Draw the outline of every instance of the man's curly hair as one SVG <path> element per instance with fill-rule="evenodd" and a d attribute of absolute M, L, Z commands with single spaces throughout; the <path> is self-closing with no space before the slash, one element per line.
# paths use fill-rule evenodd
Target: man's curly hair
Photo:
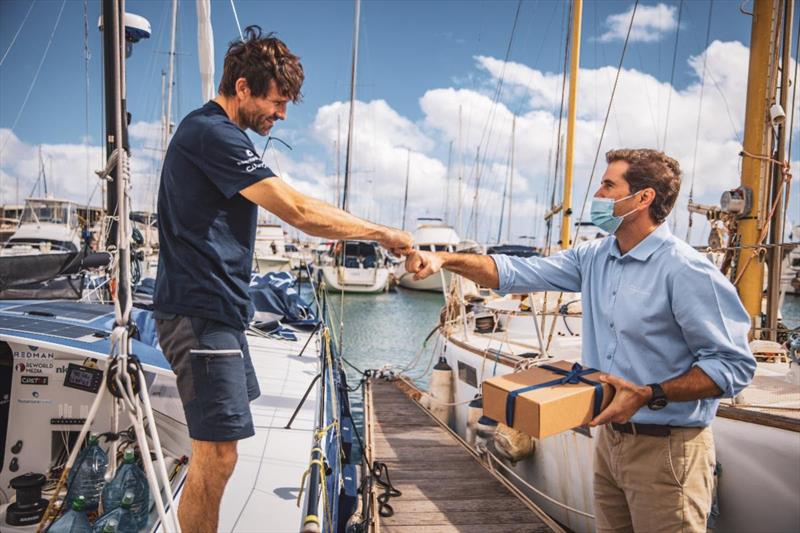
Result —
<path fill-rule="evenodd" d="M 236 92 L 236 82 L 240 77 L 246 80 L 252 94 L 257 97 L 265 96 L 269 89 L 270 81 L 274 82 L 279 93 L 297 103 L 302 98 L 301 89 L 304 79 L 304 71 L 299 57 L 291 53 L 287 46 L 271 32 L 263 36 L 261 27 L 253 25 L 245 28 L 243 40 L 235 40 L 230 43 L 225 57 L 222 77 L 219 86 L 219 93 L 225 96 L 234 96 Z"/>
<path fill-rule="evenodd" d="M 679 192 L 681 183 L 681 170 L 678 162 L 674 159 L 659 151 L 651 149 L 619 149 L 606 152 L 606 160 L 609 164 L 616 161 L 624 161 L 628 163 L 629 167 L 623 176 L 629 185 L 631 194 L 649 187 L 656 191 L 655 198 L 649 208 L 650 215 L 656 223 L 660 223 L 664 221 L 673 208 Z"/>

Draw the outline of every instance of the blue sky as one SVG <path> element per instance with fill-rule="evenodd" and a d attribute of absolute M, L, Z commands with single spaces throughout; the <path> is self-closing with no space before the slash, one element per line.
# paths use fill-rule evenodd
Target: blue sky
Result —
<path fill-rule="evenodd" d="M 524 1 L 519 14 L 498 114 L 491 102 L 517 8 L 517 1 L 366 1 L 362 5 L 358 93 L 354 186 L 354 212 L 398 225 L 406 159 L 411 151 L 412 167 L 411 216 L 443 214 L 447 189 L 449 218 L 454 219 L 457 174 L 462 174 L 462 230 L 471 208 L 471 165 L 482 131 L 491 131 L 500 140 L 483 144 L 486 174 L 482 179 L 477 237 L 482 241 L 496 232 L 510 133 L 502 112 L 521 114 L 516 146 L 514 234 L 529 234 L 539 228 L 536 222 L 553 180 L 546 161 L 555 146 L 550 86 L 562 70 L 564 4 L 552 1 Z M 97 27 L 101 3 L 89 0 L 89 130 L 86 142 L 86 80 L 84 70 L 84 1 L 68 0 L 41 71 L 10 141 L 0 157 L 5 202 L 15 201 L 17 179 L 24 196 L 39 170 L 31 150 L 41 143 L 56 167 L 51 181 L 56 194 L 84 199 L 95 182 L 88 183 L 86 167 L 99 168 L 98 140 L 102 138 L 102 39 Z M 266 159 L 302 191 L 332 200 L 335 166 L 332 144 L 337 115 L 345 126 L 349 79 L 353 10 L 352 1 L 235 1 L 241 25 L 256 24 L 275 32 L 302 58 L 306 73 L 303 102 L 289 109 L 289 118 L 272 132 L 295 148 Z M 673 88 L 669 88 L 678 2 L 644 2 L 638 9 L 634 37 L 626 57 L 621 89 L 614 106 L 604 149 L 623 144 L 655 145 L 662 141 L 668 98 L 671 102 L 669 138 L 675 142 L 695 139 L 699 58 L 704 52 L 709 3 L 704 0 L 684 1 Z M 717 144 L 702 147 L 699 164 L 690 145 L 674 147 L 686 175 L 696 175 L 695 197 L 715 202 L 721 190 L 712 169 L 725 168 L 736 175 L 736 142 L 743 122 L 741 76 L 745 71 L 751 19 L 739 13 L 739 1 L 715 1 L 709 42 L 718 44 L 707 56 L 714 79 L 703 88 L 702 138 Z M 128 64 L 128 109 L 133 115 L 132 143 L 137 181 L 134 186 L 137 204 L 148 203 L 157 162 L 151 146 L 161 107 L 161 69 L 167 70 L 170 2 L 128 0 L 127 11 L 147 17 L 152 26 L 152 37 L 136 45 Z M 579 204 L 588 183 L 589 164 L 597 143 L 597 122 L 605 112 L 608 88 L 617 64 L 632 1 L 585 1 L 580 87 L 588 93 L 578 108 L 589 134 L 580 139 L 575 196 Z M 62 5 L 60 0 L 38 0 L 0 67 L 0 133 L 8 134 L 18 115 Z M 175 121 L 201 104 L 197 60 L 195 1 L 180 1 L 179 8 Z M 238 35 L 230 1 L 212 1 L 217 81 L 227 43 Z M 0 54 L 6 53 L 30 6 L 29 1 L 1 0 L 0 5 Z M 448 145 L 453 141 L 457 154 L 447 176 Z M 457 107 L 463 108 L 461 135 L 457 131 Z M 633 127 L 628 116 L 649 117 Z M 731 175 L 722 182 L 734 186 L 739 176 Z M 625 109 L 641 96 L 640 109 Z M 723 131 L 718 138 L 704 129 Z M 264 139 L 252 136 L 260 149 Z M 17 158 L 34 159 L 21 165 Z"/>

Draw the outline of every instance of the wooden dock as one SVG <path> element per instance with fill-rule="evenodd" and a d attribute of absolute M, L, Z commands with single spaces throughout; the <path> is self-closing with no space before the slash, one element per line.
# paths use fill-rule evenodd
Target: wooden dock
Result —
<path fill-rule="evenodd" d="M 530 502 L 524 502 L 512 492 L 505 480 L 488 471 L 459 439 L 440 424 L 402 390 L 405 384 L 373 379 L 367 384 L 365 410 L 367 458 L 387 464 L 391 482 L 403 495 L 389 499 L 395 515 L 387 518 L 377 517 L 376 532 L 399 532 L 427 533 L 464 532 L 529 532 L 562 531 L 556 523 Z"/>

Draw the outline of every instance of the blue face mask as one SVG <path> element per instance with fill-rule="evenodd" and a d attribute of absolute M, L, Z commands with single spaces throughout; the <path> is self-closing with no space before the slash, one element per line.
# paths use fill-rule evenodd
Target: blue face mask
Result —
<path fill-rule="evenodd" d="M 613 199 L 593 197 L 591 207 L 591 220 L 593 224 L 602 230 L 610 234 L 614 234 L 618 229 L 625 217 L 638 210 L 636 209 L 632 210 L 624 215 L 618 216 L 614 216 L 614 207 L 616 203 L 627 199 L 633 197 L 636 193 L 630 195 L 615 201 Z"/>

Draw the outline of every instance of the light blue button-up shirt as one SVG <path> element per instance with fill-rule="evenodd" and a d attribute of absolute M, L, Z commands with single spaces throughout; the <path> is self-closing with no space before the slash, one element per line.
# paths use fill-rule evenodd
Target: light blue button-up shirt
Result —
<path fill-rule="evenodd" d="M 582 293 L 583 321 L 582 364 L 622 377 L 636 384 L 660 383 L 683 374 L 693 366 L 698 366 L 719 386 L 725 397 L 732 397 L 751 382 L 757 365 L 747 341 L 750 320 L 733 286 L 711 262 L 687 244 L 672 235 L 666 224 L 662 224 L 628 253 L 622 256 L 614 236 L 588 242 L 575 248 L 546 257 L 521 258 L 492 254 L 499 273 L 499 293 L 514 293 L 551 290 Z M 719 402 L 718 397 L 699 400 L 669 403 L 666 408 L 656 412 L 644 406 L 630 419 L 635 422 L 679 426 L 708 426 L 715 416 Z"/>

